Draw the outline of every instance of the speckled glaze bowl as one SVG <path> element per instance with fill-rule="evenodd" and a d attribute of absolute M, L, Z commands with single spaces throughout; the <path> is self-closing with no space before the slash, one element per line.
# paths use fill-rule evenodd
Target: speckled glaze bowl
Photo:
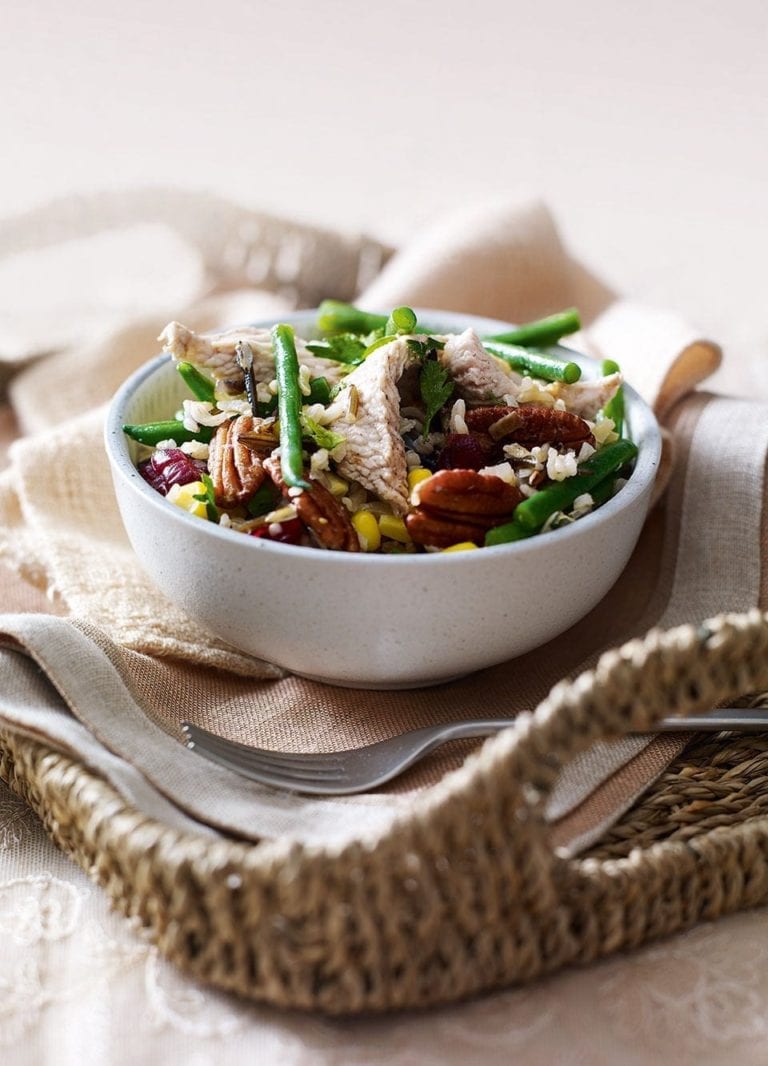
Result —
<path fill-rule="evenodd" d="M 652 411 L 630 386 L 625 388 L 628 430 L 640 450 L 634 473 L 619 493 L 598 510 L 566 528 L 520 542 L 470 552 L 397 556 L 338 553 L 274 543 L 206 523 L 166 501 L 141 478 L 136 469 L 138 446 L 124 435 L 120 426 L 167 418 L 188 394 L 169 356 L 159 356 L 137 371 L 115 395 L 108 414 L 105 436 L 117 497 L 128 536 L 143 567 L 166 596 L 213 633 L 239 649 L 316 680 L 359 688 L 405 688 L 439 683 L 523 654 L 557 636 L 589 612 L 611 588 L 629 559 L 645 519 L 660 458 L 661 437 Z M 436 332 L 458 332 L 470 326 L 486 334 L 513 328 L 504 322 L 422 309 L 418 318 Z M 316 312 L 307 310 L 285 317 L 303 336 L 312 335 Z M 596 373 L 595 363 L 575 355 L 587 373 Z"/>

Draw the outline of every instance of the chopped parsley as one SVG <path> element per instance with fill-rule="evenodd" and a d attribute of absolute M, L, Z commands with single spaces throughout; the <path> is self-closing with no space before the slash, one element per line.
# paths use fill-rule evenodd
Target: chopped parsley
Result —
<path fill-rule="evenodd" d="M 425 416 L 423 432 L 425 438 L 429 432 L 431 422 L 434 417 L 447 401 L 454 390 L 454 383 L 449 377 L 445 368 L 435 360 L 426 359 L 420 372 L 419 381 L 421 396 L 425 406 Z"/>
<path fill-rule="evenodd" d="M 363 355 L 369 343 L 369 338 L 349 333 L 341 333 L 326 339 L 308 342 L 307 349 L 318 356 L 353 366 L 358 365 L 363 361 Z"/>
<path fill-rule="evenodd" d="M 261 418 L 266 418 L 273 414 L 277 408 L 278 403 L 278 399 L 277 395 L 273 395 L 268 402 L 256 402 L 254 413 Z"/>
<path fill-rule="evenodd" d="M 271 481 L 265 481 L 249 500 L 246 506 L 249 514 L 255 517 L 268 513 L 274 509 L 280 497 L 280 493 Z"/>
<path fill-rule="evenodd" d="M 331 451 L 346 440 L 344 436 L 334 432 L 321 425 L 309 416 L 302 414 L 302 428 L 305 436 L 310 438 L 321 448 Z"/>
<path fill-rule="evenodd" d="M 215 493 L 212 480 L 208 474 L 201 474 L 201 480 L 205 488 L 205 492 L 194 496 L 194 499 L 204 503 L 206 507 L 208 521 L 219 522 L 219 510 L 215 501 Z"/>
<path fill-rule="evenodd" d="M 424 341 L 418 341 L 412 338 L 407 340 L 408 348 L 424 362 L 431 352 L 444 349 L 445 343 L 433 337 L 429 337 Z"/>
<path fill-rule="evenodd" d="M 331 390 L 328 382 L 325 377 L 318 377 L 310 379 L 310 392 L 306 402 L 313 403 L 322 403 L 325 407 L 331 402 Z"/>

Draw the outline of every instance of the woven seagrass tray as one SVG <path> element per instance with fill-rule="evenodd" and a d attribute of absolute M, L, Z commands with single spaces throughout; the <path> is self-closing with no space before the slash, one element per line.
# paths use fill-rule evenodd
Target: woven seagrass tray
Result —
<path fill-rule="evenodd" d="M 52 838 L 105 889 L 117 909 L 140 920 L 165 956 L 196 978 L 255 1000 L 337 1014 L 428 1006 L 528 980 L 568 964 L 582 963 L 768 899 L 768 733 L 696 739 L 634 808 L 585 856 L 569 859 L 552 848 L 542 810 L 559 768 L 595 741 L 649 729 L 661 714 L 690 712 L 768 688 L 768 617 L 756 611 L 648 635 L 604 655 L 594 670 L 556 686 L 535 713 L 486 743 L 458 772 L 424 795 L 411 814 L 375 841 L 332 850 L 270 843 L 249 845 L 182 834 L 146 818 L 85 767 L 30 740 L 4 734 L 0 744 L 0 774 L 39 814 Z"/>

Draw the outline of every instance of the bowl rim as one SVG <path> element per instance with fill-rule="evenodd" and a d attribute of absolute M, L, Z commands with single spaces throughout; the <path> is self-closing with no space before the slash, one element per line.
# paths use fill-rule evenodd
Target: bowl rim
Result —
<path fill-rule="evenodd" d="M 125 419 L 123 414 L 138 388 L 173 360 L 169 354 L 161 353 L 140 366 L 118 388 L 108 406 L 104 429 L 104 444 L 112 468 L 124 485 L 151 506 L 160 508 L 167 518 L 194 523 L 196 528 L 215 538 L 222 537 L 229 546 L 239 542 L 245 550 L 264 552 L 279 559 L 300 558 L 311 560 L 330 558 L 344 566 L 381 565 L 411 566 L 470 565 L 492 565 L 494 560 L 524 556 L 542 549 L 549 540 L 549 533 L 511 543 L 484 547 L 479 551 L 453 552 L 429 552 L 417 554 L 384 554 L 358 552 L 324 552 L 317 548 L 272 542 L 262 538 L 249 537 L 230 529 L 200 519 L 171 504 L 142 478 L 130 457 L 128 439 L 122 429 Z M 633 387 L 624 382 L 625 396 L 643 441 L 632 474 L 619 492 L 599 508 L 566 527 L 550 532 L 558 535 L 558 544 L 587 535 L 628 508 L 652 486 L 660 463 L 662 440 L 660 428 L 652 409 Z M 419 318 L 442 325 L 433 332 L 455 331 L 459 328 L 501 332 L 515 327 L 512 323 L 471 314 L 419 307 L 414 309 Z M 281 316 L 265 317 L 246 324 L 250 327 L 267 328 L 281 321 L 299 328 L 315 322 L 317 307 L 289 312 Z M 598 366 L 598 360 L 558 344 L 561 351 L 567 352 L 581 365 Z"/>

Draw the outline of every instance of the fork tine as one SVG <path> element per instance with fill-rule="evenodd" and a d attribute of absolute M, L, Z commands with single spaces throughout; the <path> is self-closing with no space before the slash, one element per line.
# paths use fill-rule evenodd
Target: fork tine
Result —
<path fill-rule="evenodd" d="M 340 765 L 340 757 L 345 753 L 327 752 L 308 753 L 276 751 L 243 744 L 220 736 L 188 722 L 182 722 L 181 727 L 188 739 L 202 746 L 217 744 L 230 755 L 237 751 L 248 757 L 259 755 L 277 764 L 288 766 L 315 767 L 319 768 Z"/>
<path fill-rule="evenodd" d="M 319 794 L 339 794 L 336 788 L 325 786 L 319 786 L 315 778 L 307 782 L 278 775 L 272 775 L 266 772 L 247 766 L 235 766 L 229 758 L 201 746 L 196 746 L 194 750 L 208 760 L 255 782 L 264 785 L 273 787 L 280 790 Z"/>
<path fill-rule="evenodd" d="M 196 736 L 196 731 L 186 729 L 188 746 L 196 749 L 202 753 L 215 753 L 232 765 L 288 780 L 305 781 L 315 780 L 332 782 L 341 780 L 344 775 L 344 767 L 339 761 L 320 758 L 317 762 L 309 764 L 286 757 L 281 753 L 275 753 L 262 749 L 241 748 L 224 739 L 212 735 Z"/>
<path fill-rule="evenodd" d="M 205 754 L 216 755 L 220 760 L 225 760 L 230 767 L 245 770 L 251 770 L 254 774 L 269 775 L 287 781 L 329 783 L 327 784 L 340 783 L 344 777 L 340 771 L 320 771 L 289 767 L 285 768 L 273 765 L 270 761 L 256 758 L 247 758 L 238 754 L 231 754 L 224 748 L 198 744 L 193 742 L 193 749 Z"/>
<path fill-rule="evenodd" d="M 321 763 L 317 765 L 308 765 L 287 760 L 273 759 L 271 752 L 255 749 L 251 752 L 240 752 L 229 748 L 226 743 L 216 743 L 205 740 L 195 740 L 190 738 L 188 745 L 196 748 L 215 751 L 239 765 L 250 765 L 257 766 L 267 771 L 305 777 L 313 777 L 333 775 L 338 775 L 343 769 L 340 765 Z"/>

